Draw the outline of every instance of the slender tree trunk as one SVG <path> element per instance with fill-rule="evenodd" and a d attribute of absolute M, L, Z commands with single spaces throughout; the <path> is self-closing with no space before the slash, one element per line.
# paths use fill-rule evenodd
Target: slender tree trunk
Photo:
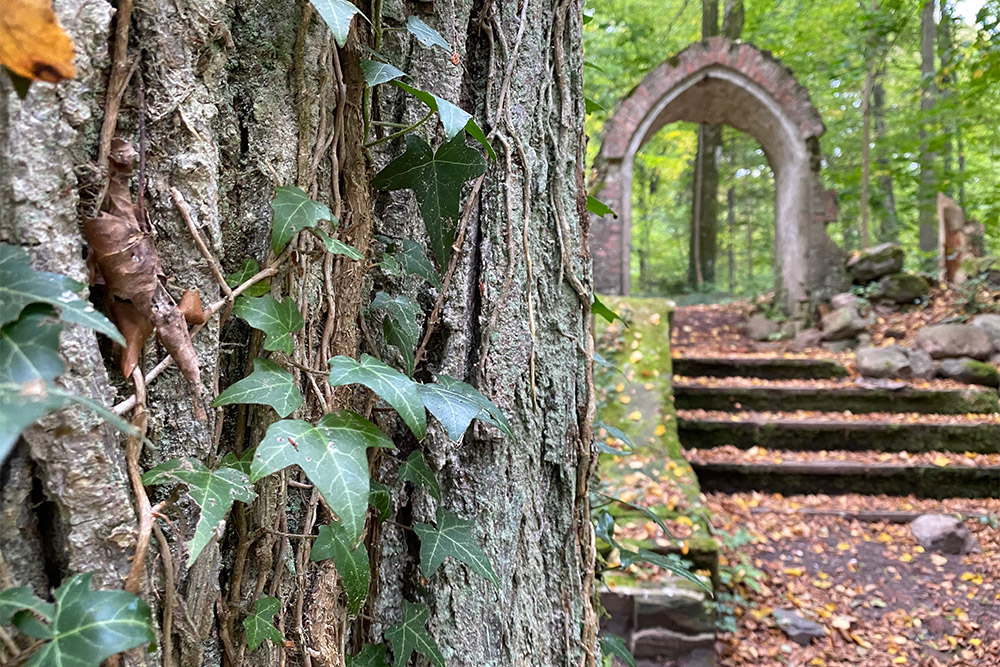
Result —
<path fill-rule="evenodd" d="M 935 4 L 933 0 L 926 0 L 923 6 L 921 16 L 921 66 L 922 90 L 920 103 L 921 115 L 919 162 L 920 172 L 918 187 L 919 235 L 919 246 L 921 251 L 927 254 L 924 264 L 925 268 L 931 269 L 938 263 L 935 257 L 938 247 L 938 224 L 936 218 L 936 191 L 938 182 L 935 167 L 936 156 L 930 147 L 930 137 L 932 133 L 933 121 L 931 115 L 934 108 L 937 89 L 935 78 L 935 25 L 934 12 Z"/>
<path fill-rule="evenodd" d="M 866 40 L 865 61 L 865 76 L 862 93 L 862 154 L 860 206 L 861 212 L 860 244 L 863 249 L 870 245 L 869 217 L 869 200 L 871 161 L 871 101 L 874 78 L 875 40 L 873 34 L 875 29 L 869 24 L 866 29 L 868 33 Z M 877 9 L 877 0 L 872 0 L 870 9 L 874 13 Z"/>
<path fill-rule="evenodd" d="M 754 279 L 753 233 L 753 215 L 747 215 L 745 219 L 746 235 L 746 250 L 747 272 L 747 282 L 749 291 L 753 289 Z"/>
<path fill-rule="evenodd" d="M 939 8 L 940 18 L 937 28 L 937 47 L 940 70 L 939 102 L 944 108 L 937 113 L 941 120 L 940 124 L 943 134 L 941 161 L 940 189 L 949 196 L 954 196 L 954 181 L 955 177 L 953 141 L 956 133 L 955 113 L 951 106 L 951 89 L 954 78 L 952 73 L 953 65 L 953 48 L 951 8 L 947 0 L 940 0 Z"/>
<path fill-rule="evenodd" d="M 735 278 L 735 251 L 734 247 L 735 237 L 735 187 L 730 186 L 727 191 L 728 255 L 729 293 L 734 294 Z"/>
<path fill-rule="evenodd" d="M 872 116 L 874 121 L 876 150 L 877 182 L 881 197 L 879 239 L 883 242 L 891 241 L 897 243 L 899 235 L 899 220 L 895 201 L 894 184 L 892 173 L 892 161 L 885 144 L 884 139 L 887 133 L 885 121 L 885 91 L 880 79 L 883 74 L 881 69 L 875 73 L 875 80 L 872 90 Z"/>

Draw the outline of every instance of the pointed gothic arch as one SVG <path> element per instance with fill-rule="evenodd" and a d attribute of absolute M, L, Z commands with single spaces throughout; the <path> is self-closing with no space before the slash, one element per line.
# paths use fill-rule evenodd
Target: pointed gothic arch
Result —
<path fill-rule="evenodd" d="M 634 158 L 644 143 L 666 124 L 679 121 L 729 125 L 754 137 L 760 144 L 775 175 L 776 287 L 790 312 L 798 311 L 804 303 L 834 294 L 845 286 L 844 253 L 828 236 L 825 224 L 836 219 L 835 194 L 822 188 L 819 171 L 821 161 L 818 140 L 825 128 L 806 91 L 778 59 L 750 44 L 732 42 L 716 37 L 692 46 L 655 68 L 617 109 L 607 123 L 596 167 L 594 192 L 618 213 L 618 218 L 591 217 L 591 246 L 595 264 L 595 282 L 598 292 L 627 295 L 630 291 L 631 218 L 632 171 Z"/>

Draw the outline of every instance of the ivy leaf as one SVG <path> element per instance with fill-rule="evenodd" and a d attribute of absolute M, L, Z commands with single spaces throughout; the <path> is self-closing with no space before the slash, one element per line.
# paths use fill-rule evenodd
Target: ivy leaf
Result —
<path fill-rule="evenodd" d="M 636 667 L 635 659 L 625 645 L 624 640 L 620 637 L 611 633 L 603 633 L 600 639 L 600 646 L 602 655 L 607 656 L 613 656 L 629 667 Z"/>
<path fill-rule="evenodd" d="M 337 239 L 330 237 L 329 234 L 320 228 L 312 228 L 312 233 L 322 240 L 328 252 L 332 254 L 345 256 L 356 261 L 363 259 L 364 257 L 361 252 L 352 246 Z"/>
<path fill-rule="evenodd" d="M 417 319 L 422 312 L 418 304 L 408 296 L 402 295 L 391 297 L 383 292 L 378 292 L 370 307 L 371 312 L 384 311 L 385 315 L 383 319 L 383 332 L 387 342 L 399 351 L 404 361 L 407 376 L 413 376 L 415 350 L 420 333 L 420 325 Z"/>
<path fill-rule="evenodd" d="M 449 43 L 445 40 L 441 34 L 423 21 L 415 16 L 410 15 L 407 19 L 407 29 L 424 47 L 438 46 L 442 48 L 445 52 L 451 55 L 452 49 Z"/>
<path fill-rule="evenodd" d="M 350 30 L 352 19 L 355 14 L 359 14 L 367 20 L 358 7 L 345 0 L 309 0 L 333 33 L 336 42 L 339 47 L 343 47 L 346 43 Z"/>
<path fill-rule="evenodd" d="M 274 616 L 280 609 L 280 600 L 275 597 L 266 596 L 259 598 L 255 601 L 254 611 L 243 620 L 243 626 L 246 633 L 249 650 L 255 651 L 266 639 L 281 646 L 286 641 L 284 635 L 273 625 L 272 620 Z"/>
<path fill-rule="evenodd" d="M 406 75 L 403 71 L 390 64 L 366 59 L 361 59 L 361 68 L 366 82 L 368 86 L 373 87 L 378 85 Z"/>
<path fill-rule="evenodd" d="M 436 643 L 426 630 L 426 625 L 429 615 L 429 609 L 426 604 L 418 603 L 412 603 L 403 599 L 403 621 L 394 625 L 385 630 L 385 636 L 392 646 L 394 657 L 394 667 L 404 667 L 414 651 L 418 652 L 438 667 L 445 667 L 445 662 Z"/>
<path fill-rule="evenodd" d="M 253 361 L 254 369 L 250 375 L 226 388 L 212 403 L 212 408 L 233 404 L 261 404 L 271 406 L 282 418 L 286 417 L 303 404 L 303 397 L 299 389 L 295 384 L 292 374 L 277 364 L 265 359 L 258 358 Z"/>
<path fill-rule="evenodd" d="M 478 407 L 479 411 L 474 417 L 493 425 L 509 436 L 513 437 L 513 431 L 504 413 L 493 403 L 471 385 L 446 375 L 442 374 L 437 377 L 437 388 L 433 390 L 438 401 L 445 400 L 454 405 L 459 402 Z M 428 407 L 443 424 L 442 416 L 436 413 L 434 408 Z M 469 424 L 465 423 L 465 428 L 461 428 L 462 434 Z M 424 396 L 425 400 L 431 392 L 428 391 Z M 456 432 L 461 424 L 458 424 L 455 426 Z M 434 387 L 434 385 L 424 385 L 424 387 Z"/>
<path fill-rule="evenodd" d="M 485 162 L 480 153 L 466 145 L 464 136 L 459 136 L 441 145 L 435 154 L 424 139 L 413 133 L 406 137 L 406 151 L 378 173 L 372 180 L 373 187 L 384 190 L 413 189 L 423 220 L 429 236 L 433 253 L 440 267 L 446 267 L 452 252 L 462 184 L 485 173 Z"/>
<path fill-rule="evenodd" d="M 439 484 L 433 472 L 427 463 L 422 453 L 418 450 L 414 450 L 400 466 L 398 472 L 399 480 L 413 483 L 426 489 L 432 497 L 440 501 L 441 497 Z"/>
<path fill-rule="evenodd" d="M 603 428 L 612 437 L 622 441 L 627 448 L 626 450 L 620 450 L 605 443 L 599 440 L 597 443 L 597 448 L 601 453 L 605 453 L 622 456 L 631 455 L 634 450 L 634 444 L 628 435 L 620 429 L 603 422 L 594 422 L 594 429 Z"/>
<path fill-rule="evenodd" d="M 426 256 L 422 247 L 417 243 L 409 239 L 403 239 L 399 241 L 400 248 L 394 250 L 393 255 L 406 272 L 423 278 L 434 287 L 442 288 L 442 283 L 439 275 L 433 264 Z"/>
<path fill-rule="evenodd" d="M 105 335 L 124 346 L 125 339 L 114 325 L 88 302 L 80 298 L 75 292 L 82 290 L 84 286 L 65 275 L 33 270 L 27 250 L 19 246 L 0 244 L 0 327 L 16 320 L 24 308 L 30 304 L 37 303 L 47 304 L 59 310 L 63 321 L 82 325 Z"/>
<path fill-rule="evenodd" d="M 370 484 L 369 504 L 377 511 L 377 521 L 381 523 L 390 516 L 392 499 L 389 487 L 379 482 L 372 480 Z"/>
<path fill-rule="evenodd" d="M 39 598 L 28 587 L 18 587 L 0 591 L 0 625 L 9 625 L 12 617 L 16 613 L 24 610 L 28 610 L 40 616 L 50 622 L 55 612 L 55 605 L 45 602 Z"/>
<path fill-rule="evenodd" d="M 347 656 L 346 663 L 346 667 L 388 667 L 386 660 L 386 646 L 383 644 L 366 644 L 358 654 L 354 656 Z"/>
<path fill-rule="evenodd" d="M 187 566 L 191 566 L 221 527 L 234 501 L 251 502 L 256 496 L 246 475 L 233 467 L 222 467 L 215 471 L 210 470 L 198 460 L 193 458 L 170 459 L 146 472 L 142 477 L 143 485 L 157 485 L 175 482 L 188 486 L 188 494 L 201 510 L 195 533 L 189 545 L 190 553 Z"/>
<path fill-rule="evenodd" d="M 264 350 L 280 351 L 291 356 L 293 349 L 291 334 L 303 328 L 304 320 L 295 303 L 290 298 L 282 302 L 269 295 L 255 298 L 239 297 L 234 304 L 233 313 L 255 328 L 263 331 L 266 335 Z"/>
<path fill-rule="evenodd" d="M 671 532 L 659 516 L 654 513 L 651 509 L 622 499 L 605 494 L 600 494 L 611 501 L 619 503 L 636 510 L 640 512 L 650 520 L 657 524 L 663 531 L 667 537 L 673 539 L 673 536 Z"/>
<path fill-rule="evenodd" d="M 692 572 L 679 560 L 673 560 L 661 554 L 645 549 L 640 549 L 636 552 L 624 549 L 620 549 L 621 569 L 626 569 L 632 565 L 640 562 L 644 562 L 654 565 L 690 582 L 694 583 L 714 597 L 714 589 L 700 577 Z"/>
<path fill-rule="evenodd" d="M 618 217 L 614 210 L 609 206 L 603 202 L 588 194 L 587 199 L 587 208 L 589 212 L 602 217 L 609 215 L 609 214 L 616 218 Z"/>
<path fill-rule="evenodd" d="M 417 98 L 431 109 L 437 111 L 442 123 L 446 137 L 449 141 L 458 135 L 472 118 L 470 114 L 451 102 L 429 92 L 409 85 L 399 80 L 394 80 L 393 84 Z"/>
<path fill-rule="evenodd" d="M 364 385 L 390 404 L 397 412 L 418 439 L 422 439 L 426 432 L 426 414 L 416 384 L 406 376 L 380 361 L 366 354 L 362 354 L 359 362 L 345 356 L 338 356 L 330 360 L 331 371 L 329 377 L 329 384 L 335 387 L 355 383 Z"/>
<path fill-rule="evenodd" d="M 352 548 L 352 543 L 343 525 L 337 523 L 330 525 L 320 525 L 318 536 L 311 550 L 310 558 L 313 562 L 332 558 L 345 590 L 349 615 L 354 617 L 359 611 L 367 596 L 370 583 L 370 564 L 367 549 L 364 544 Z"/>
<path fill-rule="evenodd" d="M 421 541 L 420 549 L 421 569 L 425 577 L 430 578 L 439 568 L 446 557 L 451 557 L 462 562 L 475 572 L 498 586 L 499 581 L 486 554 L 475 540 L 472 533 L 473 523 L 440 508 L 437 513 L 437 528 L 428 524 L 415 524 L 414 529 Z"/>
<path fill-rule="evenodd" d="M 297 465 L 304 471 L 342 523 L 351 541 L 356 541 L 363 531 L 368 502 L 369 488 L 368 462 L 366 452 L 369 447 L 393 447 L 393 443 L 373 424 L 358 414 L 346 410 L 331 412 L 323 416 L 315 426 L 303 421 L 293 420 L 282 420 L 271 425 L 256 450 L 251 467 L 251 481 L 255 482 L 265 476 L 291 465 Z"/>
<path fill-rule="evenodd" d="M 600 316 L 610 323 L 614 323 L 615 320 L 619 320 L 627 329 L 629 326 L 621 316 L 609 308 L 599 299 L 596 294 L 593 295 L 592 312 L 595 314 Z"/>
<path fill-rule="evenodd" d="M 260 272 L 260 266 L 256 259 L 250 258 L 246 258 L 239 270 L 225 277 L 228 287 L 236 288 Z M 261 280 L 253 285 L 243 292 L 243 296 L 258 297 L 268 293 L 270 289 L 270 284 L 268 280 Z"/>
<path fill-rule="evenodd" d="M 327 220 L 336 224 L 337 220 L 326 205 L 310 199 L 305 192 L 295 186 L 281 186 L 276 188 L 275 196 L 271 203 L 274 214 L 272 229 L 272 249 L 275 255 L 280 254 L 295 234 L 303 229 L 314 227 L 322 220 Z M 336 3 L 345 4 L 358 11 L 356 7 L 340 0 L 316 0 L 321 3 Z"/>
<path fill-rule="evenodd" d="M 606 510 L 602 510 L 599 514 L 595 526 L 595 534 L 597 538 L 602 540 L 610 546 L 621 549 L 614 537 L 615 527 L 615 518 Z"/>
<path fill-rule="evenodd" d="M 124 591 L 90 590 L 91 573 L 74 575 L 65 581 L 54 593 L 56 601 L 49 623 L 43 623 L 31 613 L 18 613 L 14 618 L 14 624 L 25 633 L 37 638 L 50 640 L 44 643 L 26 664 L 30 667 L 47 667 L 53 665 L 64 667 L 98 667 L 108 657 L 146 643 L 155 643 L 156 638 L 151 626 L 151 611 L 147 604 L 137 596 Z M 50 612 L 53 607 L 49 605 L 45 610 Z"/>
<path fill-rule="evenodd" d="M 236 469 L 248 477 L 250 476 L 250 470 L 253 457 L 255 451 L 253 447 L 247 447 L 238 458 L 233 452 L 226 453 L 220 462 L 220 467 L 226 467 Z"/>
<path fill-rule="evenodd" d="M 461 439 L 471 422 L 482 412 L 482 408 L 474 402 L 436 383 L 417 385 L 425 407 L 430 411 L 445 428 L 450 439 L 457 442 Z"/>
<path fill-rule="evenodd" d="M 589 97 L 584 97 L 585 105 L 585 113 L 588 115 L 597 111 L 606 111 L 606 108 L 602 105 Z M 589 198 L 588 196 L 588 211 L 589 209 Z"/>

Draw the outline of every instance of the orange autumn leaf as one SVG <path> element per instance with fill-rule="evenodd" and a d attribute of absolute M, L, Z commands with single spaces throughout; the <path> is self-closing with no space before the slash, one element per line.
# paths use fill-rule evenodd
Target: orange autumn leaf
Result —
<path fill-rule="evenodd" d="M 19 76 L 54 83 L 76 76 L 74 64 L 74 46 L 71 39 L 59 23 L 50 0 L 0 0 L 0 63 Z"/>

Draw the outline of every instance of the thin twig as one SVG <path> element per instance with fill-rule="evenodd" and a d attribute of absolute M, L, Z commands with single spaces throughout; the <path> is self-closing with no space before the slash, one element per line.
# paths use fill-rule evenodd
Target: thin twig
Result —
<path fill-rule="evenodd" d="M 139 521 L 138 534 L 135 551 L 130 570 L 125 583 L 125 590 L 133 594 L 139 594 L 145 574 L 145 558 L 154 521 L 151 505 L 142 483 L 138 460 L 140 452 L 140 448 L 148 426 L 148 415 L 145 408 L 146 396 L 144 379 L 140 368 L 136 368 L 132 375 L 136 390 L 137 408 L 131 423 L 139 431 L 129 437 L 126 444 L 126 458 L 128 474 L 136 500 L 137 512 Z"/>
<path fill-rule="evenodd" d="M 177 188 L 172 187 L 170 191 L 174 202 L 187 226 L 196 245 L 201 253 L 208 263 L 209 267 L 221 289 L 229 301 L 234 300 L 233 291 L 227 283 L 216 259 L 205 243 L 191 216 L 190 209 L 182 195 Z"/>
<path fill-rule="evenodd" d="M 153 532 L 159 544 L 164 569 L 165 585 L 165 598 L 163 608 L 163 617 L 161 631 L 161 636 L 163 663 L 163 667 L 172 667 L 172 627 L 173 613 L 176 594 L 173 561 L 169 545 L 163 532 L 159 526 L 154 520 L 153 525 Z"/>
<path fill-rule="evenodd" d="M 112 66 L 108 84 L 105 110 L 99 142 L 97 164 L 105 178 L 97 203 L 98 211 L 102 206 L 107 193 L 110 180 L 107 170 L 112 140 L 116 131 L 118 114 L 123 96 L 129 80 L 137 65 L 138 58 L 130 65 L 127 61 L 128 42 L 133 0 L 120 0 L 116 14 L 115 42 L 112 58 Z"/>

